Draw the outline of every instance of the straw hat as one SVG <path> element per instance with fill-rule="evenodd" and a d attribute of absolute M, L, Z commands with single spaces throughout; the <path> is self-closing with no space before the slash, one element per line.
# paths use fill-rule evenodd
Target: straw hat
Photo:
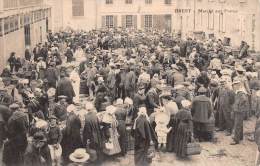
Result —
<path fill-rule="evenodd" d="M 86 150 L 82 148 L 78 148 L 80 149 L 76 149 L 71 155 L 70 153 L 69 159 L 74 162 L 78 163 L 82 163 L 86 162 L 89 158 L 89 154 L 85 152 L 87 151 Z"/>

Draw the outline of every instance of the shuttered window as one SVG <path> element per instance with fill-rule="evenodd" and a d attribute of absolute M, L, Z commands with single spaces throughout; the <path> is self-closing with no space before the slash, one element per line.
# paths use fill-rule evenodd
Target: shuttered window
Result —
<path fill-rule="evenodd" d="M 72 0 L 72 16 L 84 16 L 84 0 Z"/>
<path fill-rule="evenodd" d="M 132 28 L 133 26 L 133 16 L 131 15 L 126 15 L 126 28 Z"/>
<path fill-rule="evenodd" d="M 2 28 L 3 19 L 0 19 L 0 37 L 3 36 L 3 26 Z"/>
<path fill-rule="evenodd" d="M 171 4 L 171 0 L 165 0 L 165 4 Z"/>
<path fill-rule="evenodd" d="M 208 22 L 209 28 L 210 30 L 214 30 L 214 12 L 210 12 L 209 15 Z"/>
<path fill-rule="evenodd" d="M 9 27 L 9 17 L 8 17 L 4 19 L 4 34 L 5 34 L 9 33 L 10 28 Z"/>
<path fill-rule="evenodd" d="M 15 28 L 13 29 L 18 30 L 19 28 L 19 15 L 16 15 L 14 20 L 14 24 Z"/>
<path fill-rule="evenodd" d="M 13 8 L 18 7 L 18 0 L 3 0 L 3 7 L 6 8 Z"/>
<path fill-rule="evenodd" d="M 122 15 L 121 19 L 122 21 L 122 27 L 125 28 L 137 28 L 137 15 Z"/>
<path fill-rule="evenodd" d="M 108 28 L 113 28 L 114 26 L 114 17 L 111 15 L 109 15 L 105 17 L 105 26 Z"/>
<path fill-rule="evenodd" d="M 144 27 L 147 28 L 151 28 L 152 26 L 152 15 L 145 15 L 144 20 Z"/>
<path fill-rule="evenodd" d="M 106 4 L 113 4 L 113 0 L 106 0 Z"/>
<path fill-rule="evenodd" d="M 22 12 L 20 15 L 20 27 L 21 29 L 24 25 L 24 14 Z"/>
<path fill-rule="evenodd" d="M 125 0 L 125 3 L 128 4 L 132 4 L 132 0 Z"/>
<path fill-rule="evenodd" d="M 13 32 L 15 29 L 15 19 L 13 15 L 11 18 L 10 16 L 10 24 L 9 29 L 10 27 L 10 32 Z"/>
<path fill-rule="evenodd" d="M 145 4 L 152 4 L 152 0 L 145 0 Z"/>

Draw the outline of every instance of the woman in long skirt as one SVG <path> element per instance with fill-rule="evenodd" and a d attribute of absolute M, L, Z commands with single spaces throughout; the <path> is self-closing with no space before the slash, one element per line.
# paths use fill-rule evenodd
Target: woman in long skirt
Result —
<path fill-rule="evenodd" d="M 65 163 L 63 164 L 67 164 L 69 161 L 69 156 L 75 149 L 83 147 L 82 142 L 80 135 L 81 123 L 79 118 L 74 112 L 70 112 L 68 116 L 65 129 L 63 131 L 63 137 L 61 142 L 62 150 L 63 148 L 62 153 L 63 159 Z"/>
<path fill-rule="evenodd" d="M 117 129 L 118 123 L 115 116 L 116 107 L 115 107 L 111 105 L 111 106 L 106 107 L 106 110 L 102 119 L 103 125 L 104 126 L 103 130 L 105 134 L 106 141 L 104 150 L 103 151 L 105 154 L 110 156 L 113 155 L 120 153 L 121 151 L 120 145 L 118 140 L 119 136 Z"/>
<path fill-rule="evenodd" d="M 149 154 L 148 150 L 152 143 L 157 142 L 155 133 L 149 122 L 149 120 L 148 116 L 146 112 L 146 108 L 144 107 L 142 107 L 139 109 L 138 116 L 135 120 L 133 128 L 135 141 L 135 146 L 134 153 L 135 151 L 134 157 L 135 165 L 138 166 L 147 166 L 151 164 L 151 160 L 148 156 Z"/>
<path fill-rule="evenodd" d="M 190 103 L 188 100 L 184 100 L 181 102 L 183 108 L 176 114 L 176 118 L 178 122 L 177 125 L 176 138 L 175 142 L 175 146 L 174 150 L 177 156 L 180 157 L 186 157 L 186 147 L 189 142 L 191 142 L 192 136 L 193 135 L 192 128 L 193 130 L 192 122 L 192 118 L 191 114 L 189 110 Z"/>
<path fill-rule="evenodd" d="M 127 110 L 124 108 L 123 101 L 122 99 L 117 99 L 116 105 L 117 109 L 115 113 L 116 118 L 118 122 L 117 131 L 118 129 L 119 137 L 119 142 L 121 150 L 121 154 L 124 156 L 127 152 L 127 143 L 126 126 L 126 122 Z"/>

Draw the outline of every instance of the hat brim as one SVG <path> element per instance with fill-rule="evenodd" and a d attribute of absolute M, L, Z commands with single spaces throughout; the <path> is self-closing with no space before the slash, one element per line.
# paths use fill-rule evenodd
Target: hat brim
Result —
<path fill-rule="evenodd" d="M 89 154 L 85 153 L 83 157 L 83 158 L 78 159 L 77 157 L 76 159 L 73 152 L 71 155 L 70 153 L 69 159 L 74 162 L 79 163 L 83 163 L 87 161 L 90 157 Z"/>

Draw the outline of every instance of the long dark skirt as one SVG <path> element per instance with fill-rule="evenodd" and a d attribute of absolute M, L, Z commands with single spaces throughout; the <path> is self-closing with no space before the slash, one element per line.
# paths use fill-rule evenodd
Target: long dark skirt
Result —
<path fill-rule="evenodd" d="M 173 152 L 174 150 L 174 146 L 175 142 L 174 144 L 176 136 L 174 135 L 176 135 L 176 131 L 174 130 L 172 130 L 168 133 L 167 138 L 166 148 L 168 152 Z"/>
<path fill-rule="evenodd" d="M 176 135 L 175 148 L 174 150 L 177 156 L 180 157 L 186 157 L 186 151 L 185 147 L 187 146 L 188 142 L 190 142 L 191 136 L 191 131 L 189 127 L 189 124 L 188 123 L 180 122 L 180 123 L 177 130 Z"/>
<path fill-rule="evenodd" d="M 149 166 L 151 162 L 149 160 L 147 157 L 148 153 L 148 148 L 150 147 L 146 147 L 146 146 L 142 148 L 135 148 L 134 158 L 135 164 L 135 166 Z"/>
<path fill-rule="evenodd" d="M 198 141 L 212 141 L 213 137 L 214 130 L 213 132 L 213 130 L 209 130 L 207 127 L 208 124 L 207 123 L 193 122 L 194 126 L 194 137 L 198 139 L 200 140 Z"/>
<path fill-rule="evenodd" d="M 61 142 L 62 152 L 62 156 L 65 163 L 64 164 L 68 163 L 69 161 L 69 155 L 74 152 L 75 149 L 79 148 L 83 148 L 83 146 L 79 132 L 80 133 L 79 131 L 74 131 L 74 134 L 71 135 L 67 135 L 66 132 L 63 136 L 63 138 Z"/>
<path fill-rule="evenodd" d="M 239 141 L 243 140 L 243 124 L 244 114 L 239 112 L 235 112 L 234 115 L 234 128 L 233 132 L 234 136 L 233 138 L 235 142 L 239 143 Z"/>
<path fill-rule="evenodd" d="M 119 134 L 119 142 L 121 150 L 121 154 L 124 155 L 126 154 L 127 150 L 127 139 L 126 128 L 125 121 L 121 120 L 118 120 L 118 125 L 117 129 Z"/>
<path fill-rule="evenodd" d="M 3 157 L 3 161 L 6 165 L 7 166 L 22 166 L 24 161 L 24 156 L 25 150 L 28 144 L 27 139 L 25 134 L 20 134 L 22 135 L 15 137 L 17 138 L 13 140 L 9 140 L 4 144 Z"/>
<path fill-rule="evenodd" d="M 173 152 L 174 150 L 174 145 L 176 141 L 176 133 L 178 125 L 178 124 L 177 120 L 173 117 L 171 117 L 171 119 L 169 123 L 169 127 L 172 127 L 172 130 L 168 133 L 167 137 L 167 141 L 166 148 L 168 152 Z"/>

